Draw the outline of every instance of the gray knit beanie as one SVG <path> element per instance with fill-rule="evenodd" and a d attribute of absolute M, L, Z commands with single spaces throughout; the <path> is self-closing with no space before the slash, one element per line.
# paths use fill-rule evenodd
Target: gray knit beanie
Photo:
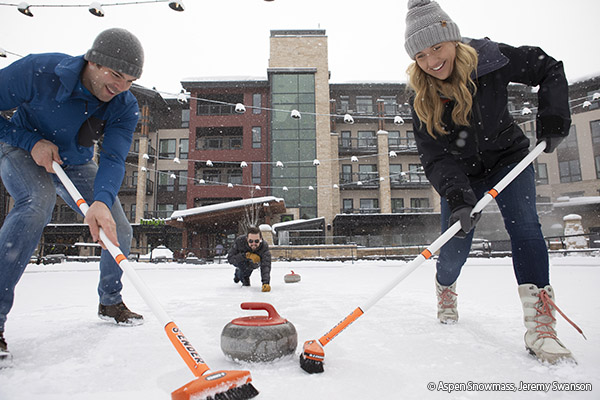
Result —
<path fill-rule="evenodd" d="M 127 74 L 137 78 L 141 77 L 144 60 L 144 52 L 140 41 L 131 33 L 125 29 L 117 28 L 111 28 L 100 33 L 95 39 L 91 49 L 85 54 L 84 59 L 112 69 L 121 73 Z"/>
<path fill-rule="evenodd" d="M 442 9 L 437 2 L 428 0 L 408 0 L 408 12 L 406 16 L 405 47 L 409 56 L 413 59 L 417 53 L 436 44 L 448 41 L 461 41 L 461 35 L 458 27 Z"/>

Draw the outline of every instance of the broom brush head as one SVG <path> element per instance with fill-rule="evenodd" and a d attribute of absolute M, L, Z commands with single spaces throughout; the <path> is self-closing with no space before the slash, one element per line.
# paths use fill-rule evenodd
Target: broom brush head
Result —
<path fill-rule="evenodd" d="M 197 378 L 173 392 L 172 393 L 172 400 L 244 400 L 254 398 L 259 393 L 255 387 L 250 383 L 252 379 L 249 371 L 218 371 L 205 374 Z"/>
<path fill-rule="evenodd" d="M 323 348 L 318 341 L 314 340 L 310 340 L 304 343 L 303 351 L 300 355 L 300 365 L 302 369 L 311 374 L 316 373 L 320 373 L 324 372 L 324 352 Z"/>

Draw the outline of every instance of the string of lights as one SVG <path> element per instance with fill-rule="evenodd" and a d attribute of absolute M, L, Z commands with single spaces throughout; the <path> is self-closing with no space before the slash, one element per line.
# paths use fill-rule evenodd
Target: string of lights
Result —
<path fill-rule="evenodd" d="M 30 5 L 28 2 L 10 3 L 0 2 L 0 6 L 4 6 L 17 7 L 18 11 L 29 17 L 35 16 L 31 10 L 33 8 L 88 8 L 88 11 L 93 15 L 99 17 L 104 17 L 105 13 L 103 7 L 139 5 L 151 3 L 164 3 L 168 2 L 171 9 L 175 11 L 181 12 L 185 10 L 185 7 L 182 1 L 162 0 L 143 0 L 141 1 L 129 1 L 113 3 L 102 3 L 94 1 L 94 2 L 86 4 L 34 4 Z"/>

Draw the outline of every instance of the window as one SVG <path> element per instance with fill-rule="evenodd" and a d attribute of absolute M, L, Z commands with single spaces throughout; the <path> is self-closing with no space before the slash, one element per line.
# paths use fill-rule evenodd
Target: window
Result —
<path fill-rule="evenodd" d="M 398 109 L 396 101 L 396 98 L 393 96 L 382 96 L 382 98 L 384 102 L 384 114 L 387 115 L 393 115 L 397 113 Z"/>
<path fill-rule="evenodd" d="M 348 96 L 340 96 L 340 98 L 339 103 L 340 101 L 339 107 L 339 111 L 337 112 L 343 113 L 347 113 L 349 110 L 349 100 Z"/>
<path fill-rule="evenodd" d="M 541 185 L 543 184 L 547 184 L 549 183 L 548 179 L 547 164 L 545 163 L 537 163 L 536 161 L 535 166 L 536 178 L 536 183 Z"/>
<path fill-rule="evenodd" d="M 560 180 L 561 183 L 565 183 L 572 182 L 581 181 L 581 174 L 579 160 L 572 160 L 566 161 L 559 162 Z"/>
<path fill-rule="evenodd" d="M 352 147 L 351 135 L 351 131 L 342 131 L 341 134 L 340 143 L 340 147 L 346 149 L 351 149 Z"/>
<path fill-rule="evenodd" d="M 351 183 L 352 181 L 352 165 L 350 164 L 342 164 L 342 170 L 340 179 L 340 183 L 343 184 Z"/>
<path fill-rule="evenodd" d="M 372 114 L 373 112 L 373 104 L 372 97 L 370 96 L 357 96 L 356 99 L 356 103 L 357 113 L 362 114 Z"/>
<path fill-rule="evenodd" d="M 139 147 L 140 141 L 139 139 L 135 139 L 133 143 L 133 152 L 138 153 L 139 153 Z"/>
<path fill-rule="evenodd" d="M 174 187 L 175 180 L 173 177 L 174 174 L 173 171 L 165 171 L 159 173 L 158 180 L 159 191 L 166 191 L 170 192 L 174 191 L 175 185 Z"/>
<path fill-rule="evenodd" d="M 391 201 L 392 213 L 401 213 L 405 211 L 404 208 L 404 199 L 402 198 L 392 198 Z"/>
<path fill-rule="evenodd" d="M 260 148 L 261 146 L 261 127 L 252 127 L 252 148 Z"/>
<path fill-rule="evenodd" d="M 182 118 L 181 127 L 183 128 L 187 128 L 189 127 L 190 115 L 190 111 L 189 109 L 186 109 L 182 110 Z"/>
<path fill-rule="evenodd" d="M 345 213 L 352 213 L 353 211 L 353 199 L 343 199 L 343 207 L 342 211 Z"/>
<path fill-rule="evenodd" d="M 402 183 L 402 165 L 400 164 L 391 164 L 389 165 L 390 175 L 390 182 L 393 184 L 398 184 Z"/>
<path fill-rule="evenodd" d="M 560 143 L 559 148 L 560 150 L 565 149 L 576 149 L 578 148 L 577 141 L 577 136 L 576 127 L 575 125 L 571 125 L 568 136 Z"/>
<path fill-rule="evenodd" d="M 426 177 L 424 175 L 421 164 L 409 164 L 409 181 L 413 183 L 426 183 L 427 181 Z"/>
<path fill-rule="evenodd" d="M 261 164 L 257 163 L 253 163 L 252 166 L 252 183 L 255 184 L 260 184 L 261 182 Z"/>
<path fill-rule="evenodd" d="M 228 183 L 234 184 L 238 184 L 238 185 L 242 184 L 242 178 L 243 174 L 241 169 L 228 169 L 227 172 L 228 180 L 227 178 Z"/>
<path fill-rule="evenodd" d="M 374 131 L 358 131 L 358 147 L 361 148 L 376 148 L 377 146 L 377 139 Z"/>
<path fill-rule="evenodd" d="M 596 155 L 598 156 L 595 156 L 595 161 L 596 173 L 597 179 L 600 179 L 600 155 Z"/>
<path fill-rule="evenodd" d="M 235 93 L 231 94 L 223 94 L 203 95 L 197 94 L 204 99 L 197 99 L 197 115 L 220 115 L 235 114 L 235 104 L 239 103 L 243 103 L 243 94 L 239 93 Z"/>
<path fill-rule="evenodd" d="M 596 120 L 590 122 L 592 141 L 593 144 L 600 144 L 600 120 Z"/>
<path fill-rule="evenodd" d="M 261 111 L 262 103 L 262 98 L 260 93 L 256 93 L 254 94 L 253 95 L 253 106 L 252 113 L 255 114 L 261 114 L 262 110 Z"/>
<path fill-rule="evenodd" d="M 243 128 L 241 127 L 199 127 L 196 131 L 196 149 L 201 150 L 218 150 L 241 149 L 243 144 Z"/>
<path fill-rule="evenodd" d="M 406 133 L 408 147 L 412 148 L 416 148 L 416 143 L 414 135 L 414 132 L 410 130 L 409 129 Z"/>
<path fill-rule="evenodd" d="M 136 205 L 134 202 L 130 207 L 130 214 L 129 219 L 130 221 L 134 221 L 136 217 Z"/>
<path fill-rule="evenodd" d="M 172 204 L 158 204 L 157 207 L 157 217 L 160 218 L 168 218 L 173 213 L 174 209 L 174 205 Z"/>
<path fill-rule="evenodd" d="M 176 146 L 176 139 L 161 139 L 159 142 L 159 158 L 166 159 L 171 159 L 175 158 Z"/>
<path fill-rule="evenodd" d="M 187 191 L 188 173 L 187 171 L 179 171 L 178 185 L 179 191 Z"/>
<path fill-rule="evenodd" d="M 202 171 L 202 176 L 201 174 L 202 180 L 203 178 L 205 182 L 213 182 L 217 183 L 221 182 L 221 171 L 216 169 L 205 169 L 200 171 Z"/>
<path fill-rule="evenodd" d="M 186 159 L 188 158 L 189 150 L 189 139 L 180 139 L 179 146 L 179 158 L 182 159 Z"/>
<path fill-rule="evenodd" d="M 392 148 L 395 149 L 399 147 L 400 145 L 400 131 L 388 131 L 388 147 L 392 149 Z"/>
<path fill-rule="evenodd" d="M 429 199 L 427 198 L 412 198 L 410 199 L 411 205 L 411 211 L 415 212 L 430 211 L 429 208 Z"/>
<path fill-rule="evenodd" d="M 378 182 L 377 165 L 373 164 L 361 164 L 357 167 L 359 167 L 359 175 L 358 179 L 362 182 L 367 184 L 371 183 L 372 184 Z"/>
<path fill-rule="evenodd" d="M 379 211 L 378 199 L 374 198 L 376 199 L 360 199 L 360 212 L 363 213 L 378 213 Z"/>

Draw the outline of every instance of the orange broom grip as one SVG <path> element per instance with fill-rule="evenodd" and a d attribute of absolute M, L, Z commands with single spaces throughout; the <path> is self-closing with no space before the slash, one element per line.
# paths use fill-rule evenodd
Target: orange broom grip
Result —
<path fill-rule="evenodd" d="M 319 339 L 319 343 L 323 346 L 332 340 L 340 333 L 352 323 L 357 319 L 364 314 L 363 310 L 358 306 L 354 311 L 328 332 Z"/>
<path fill-rule="evenodd" d="M 202 376 L 209 368 L 199 354 L 174 322 L 170 321 L 165 327 L 166 334 L 173 345 L 183 360 L 196 377 Z"/>

